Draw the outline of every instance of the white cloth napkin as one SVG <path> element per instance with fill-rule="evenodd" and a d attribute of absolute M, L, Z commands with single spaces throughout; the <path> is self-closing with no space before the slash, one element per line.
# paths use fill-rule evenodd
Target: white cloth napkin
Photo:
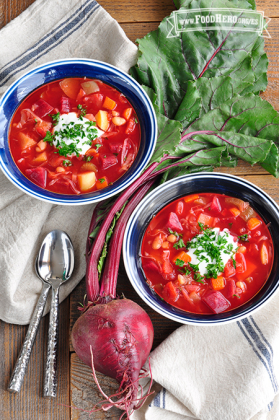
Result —
<path fill-rule="evenodd" d="M 22 74 L 36 66 L 52 60 L 72 57 L 97 59 L 110 63 L 126 71 L 136 62 L 137 48 L 127 37 L 116 21 L 94 0 L 37 0 L 34 4 L 0 31 L 0 95 Z M 71 279 L 60 288 L 60 302 L 69 294 L 85 274 L 85 261 L 84 257 L 86 238 L 93 207 L 92 205 L 80 206 L 56 206 L 31 198 L 13 185 L 0 170 L 0 265 L 1 269 L 0 280 L 0 319 L 10 323 L 25 324 L 29 322 L 43 284 L 36 276 L 34 269 L 34 262 L 44 236 L 53 229 L 61 229 L 68 233 L 72 240 L 75 250 L 75 269 Z M 50 308 L 48 302 L 45 312 Z"/>
<path fill-rule="evenodd" d="M 279 359 L 279 296 L 277 292 L 274 297 L 253 315 L 242 320 L 221 326 L 205 327 L 182 326 L 173 333 L 158 347 L 151 353 L 150 360 L 153 379 L 157 383 L 154 389 L 158 390 L 158 383 L 161 387 L 155 397 L 150 398 L 141 410 L 132 415 L 132 420 L 275 420 L 279 420 L 279 398 L 278 393 Z M 144 383 L 144 390 L 149 384 Z"/>

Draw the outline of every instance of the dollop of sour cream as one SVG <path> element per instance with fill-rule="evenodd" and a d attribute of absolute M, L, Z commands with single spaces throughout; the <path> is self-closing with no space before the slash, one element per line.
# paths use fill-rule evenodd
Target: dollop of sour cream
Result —
<path fill-rule="evenodd" d="M 90 149 L 92 145 L 92 141 L 100 136 L 105 132 L 96 127 L 96 123 L 93 123 L 88 119 L 84 117 L 79 118 L 75 112 L 71 112 L 69 113 L 60 115 L 59 120 L 57 124 L 54 128 L 54 136 L 53 145 L 58 148 L 65 150 L 65 154 L 70 157 L 74 156 L 83 155 Z"/>
<path fill-rule="evenodd" d="M 234 236 L 230 234 L 229 230 L 227 229 L 220 231 L 220 228 L 213 228 L 207 233 L 203 231 L 192 239 L 188 248 L 187 254 L 191 257 L 191 264 L 198 265 L 198 272 L 203 276 L 207 275 L 208 271 L 207 266 L 210 264 L 216 264 L 216 259 L 211 256 L 215 252 L 210 252 L 210 248 L 215 250 L 222 261 L 223 265 L 225 266 L 229 259 L 233 257 L 238 247 L 238 244 Z M 207 252 L 206 248 L 208 245 L 209 252 Z"/>

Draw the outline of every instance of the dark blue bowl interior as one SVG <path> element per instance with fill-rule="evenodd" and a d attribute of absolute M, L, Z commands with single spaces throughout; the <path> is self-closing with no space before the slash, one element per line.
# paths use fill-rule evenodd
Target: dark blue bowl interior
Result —
<path fill-rule="evenodd" d="M 126 258 L 125 265 L 129 267 L 127 272 L 136 273 L 133 277 L 132 283 L 136 290 L 153 309 L 157 310 L 164 315 L 180 322 L 207 324 L 214 324 L 236 319 L 247 315 L 253 310 L 260 306 L 273 294 L 278 287 L 279 267 L 279 210 L 277 206 L 270 197 L 256 187 L 239 178 L 224 174 L 203 174 L 201 173 L 187 176 L 174 180 L 156 189 L 148 196 L 146 201 L 132 219 L 129 231 L 129 238 L 125 247 Z M 141 266 L 140 252 L 143 236 L 148 225 L 153 216 L 169 203 L 182 196 L 200 192 L 214 192 L 236 197 L 249 202 L 252 207 L 259 213 L 268 226 L 274 245 L 274 263 L 268 280 L 260 291 L 247 303 L 237 308 L 227 312 L 216 315 L 205 315 L 188 313 L 173 307 L 160 299 L 158 295 L 147 285 Z"/>
<path fill-rule="evenodd" d="M 96 61 L 84 60 L 79 59 L 77 60 L 65 60 L 57 62 L 49 63 L 35 69 L 19 79 L 6 93 L 3 97 L 0 104 L 0 163 L 4 171 L 12 181 L 23 189 L 30 193 L 48 200 L 54 200 L 58 202 L 72 202 L 73 204 L 81 202 L 99 201 L 100 197 L 104 199 L 119 192 L 126 183 L 127 185 L 131 177 L 136 177 L 146 165 L 151 155 L 156 135 L 156 121 L 153 109 L 145 93 L 134 80 L 123 72 L 110 65 Z M 141 129 L 141 142 L 138 154 L 131 168 L 118 180 L 111 186 L 103 190 L 95 191 L 91 193 L 76 195 L 64 195 L 50 192 L 42 189 L 31 182 L 20 172 L 14 162 L 9 150 L 8 141 L 9 125 L 14 113 L 23 99 L 33 91 L 44 84 L 50 82 L 68 77 L 85 77 L 99 79 L 121 91 L 128 99 L 137 113 Z"/>

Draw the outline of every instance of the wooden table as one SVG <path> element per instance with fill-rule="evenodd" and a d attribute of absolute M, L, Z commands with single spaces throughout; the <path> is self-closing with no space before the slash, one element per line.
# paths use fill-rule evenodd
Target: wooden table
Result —
<path fill-rule="evenodd" d="M 59 420 L 114 419 L 118 419 L 120 411 L 115 409 L 107 413 L 100 412 L 90 416 L 88 412 L 93 405 L 102 398 L 95 385 L 91 376 L 91 370 L 78 359 L 71 346 L 70 337 L 70 331 L 78 315 L 77 306 L 82 301 L 85 290 L 85 285 L 83 280 L 69 298 L 61 304 L 60 312 L 58 362 L 58 395 L 56 400 L 47 400 L 42 397 L 43 377 L 43 362 L 46 356 L 46 347 L 48 324 L 48 315 L 42 320 L 36 340 L 22 389 L 19 395 L 13 395 L 6 391 L 10 376 L 26 333 L 27 327 L 10 325 L 0 321 L 0 420 L 12 419 L 21 420 Z M 173 10 L 172 0 L 100 0 L 99 2 L 120 24 L 128 36 L 132 41 L 157 28 L 160 21 Z M 266 51 L 270 60 L 268 73 L 269 81 L 268 87 L 262 97 L 266 99 L 279 111 L 279 6 L 277 0 L 257 0 L 258 10 L 263 10 L 266 16 L 273 18 L 268 28 L 272 38 L 266 40 Z M 119 292 L 139 303 L 148 313 L 153 321 L 155 332 L 154 349 L 159 344 L 180 325 L 164 318 L 145 305 L 132 289 L 122 266 L 119 277 L 118 286 Z M 279 182 L 259 166 L 252 167 L 240 162 L 236 169 L 219 169 L 220 172 L 229 172 L 247 179 L 262 188 L 279 204 Z M 18 15 L 31 4 L 34 0 L 0 0 L 0 28 Z M 110 395 L 117 387 L 116 382 L 99 374 L 99 380 L 106 393 Z M 79 407 L 80 411 L 71 407 Z"/>

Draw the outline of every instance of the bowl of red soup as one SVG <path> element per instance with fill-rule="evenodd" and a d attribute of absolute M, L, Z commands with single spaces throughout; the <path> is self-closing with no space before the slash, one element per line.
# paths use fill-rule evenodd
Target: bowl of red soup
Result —
<path fill-rule="evenodd" d="M 13 84 L 3 96 L 0 103 L 0 166 L 4 173 L 15 185 L 34 197 L 56 204 L 83 204 L 95 202 L 108 198 L 120 192 L 135 180 L 147 164 L 152 155 L 155 146 L 157 129 L 155 113 L 148 97 L 139 84 L 128 75 L 115 67 L 99 61 L 80 59 L 66 59 L 48 63 L 38 67 L 24 75 Z"/>
<path fill-rule="evenodd" d="M 156 311 L 172 320 L 187 324 L 202 325 L 224 323 L 240 319 L 249 315 L 268 301 L 278 288 L 279 268 L 279 236 L 279 209 L 276 203 L 263 191 L 248 181 L 228 174 L 208 173 L 200 173 L 180 177 L 161 185 L 146 196 L 132 214 L 126 229 L 123 247 L 124 263 L 129 278 L 134 288 L 144 301 Z"/>

